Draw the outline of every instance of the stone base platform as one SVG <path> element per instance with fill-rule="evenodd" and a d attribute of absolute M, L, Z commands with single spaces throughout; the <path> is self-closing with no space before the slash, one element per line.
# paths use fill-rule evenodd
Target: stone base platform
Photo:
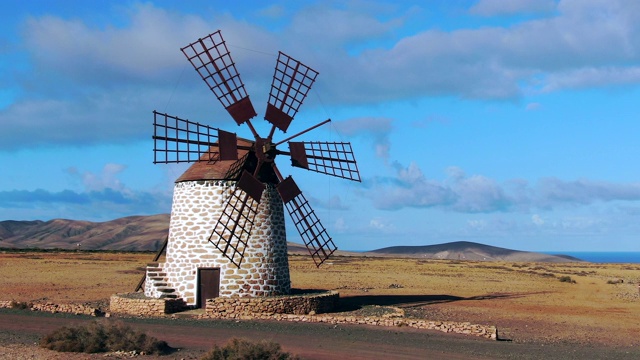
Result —
<path fill-rule="evenodd" d="M 328 291 L 328 292 L 266 297 L 219 297 L 211 299 L 207 299 L 205 313 L 207 316 L 215 318 L 240 318 L 244 316 L 259 314 L 263 315 L 284 314 L 304 315 L 309 314 L 313 315 L 335 311 L 339 301 L 339 293 L 334 291 Z"/>
<path fill-rule="evenodd" d="M 110 297 L 110 312 L 114 314 L 120 314 L 147 317 L 148 316 L 162 316 L 186 310 L 191 308 L 182 299 L 164 298 L 158 298 L 160 299 L 146 297 L 143 293 L 127 293 L 115 294 Z"/>

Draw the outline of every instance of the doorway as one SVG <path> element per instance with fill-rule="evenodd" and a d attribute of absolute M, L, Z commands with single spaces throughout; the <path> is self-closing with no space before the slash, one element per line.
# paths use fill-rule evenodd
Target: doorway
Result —
<path fill-rule="evenodd" d="M 197 307 L 202 308 L 206 307 L 206 299 L 214 298 L 219 296 L 220 278 L 220 268 L 198 268 L 198 300 Z"/>

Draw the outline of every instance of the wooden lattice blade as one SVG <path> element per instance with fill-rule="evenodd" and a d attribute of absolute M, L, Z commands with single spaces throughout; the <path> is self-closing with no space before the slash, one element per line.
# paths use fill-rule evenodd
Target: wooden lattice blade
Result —
<path fill-rule="evenodd" d="M 290 153 L 293 166 L 354 181 L 360 182 L 361 180 L 356 161 L 350 143 L 342 142 L 289 142 Z"/>
<path fill-rule="evenodd" d="M 292 178 L 288 177 L 277 185 L 277 189 L 297 229 L 314 262 L 318 267 L 332 255 L 337 249 L 331 238 L 315 214 L 309 203 L 300 190 Z"/>
<path fill-rule="evenodd" d="M 258 208 L 259 202 L 255 200 L 238 186 L 236 186 L 233 191 L 224 208 L 221 216 L 218 220 L 211 235 L 210 234 L 209 240 L 219 251 L 235 265 L 239 268 L 244 258 L 244 253 L 248 243 L 254 223 Z"/>
<path fill-rule="evenodd" d="M 236 122 L 239 125 L 247 121 L 257 115 L 247 93 L 224 40 L 219 30 L 188 45 L 181 49 L 184 54 L 207 85 Z"/>
<path fill-rule="evenodd" d="M 279 52 L 265 115 L 265 119 L 285 133 L 307 95 L 318 74 L 319 73 L 298 61 L 283 53 Z"/>
<path fill-rule="evenodd" d="M 154 134 L 152 138 L 154 139 L 154 163 L 175 163 L 204 161 L 217 162 L 220 158 L 217 146 L 219 129 L 204 125 L 174 116 L 154 111 Z"/>

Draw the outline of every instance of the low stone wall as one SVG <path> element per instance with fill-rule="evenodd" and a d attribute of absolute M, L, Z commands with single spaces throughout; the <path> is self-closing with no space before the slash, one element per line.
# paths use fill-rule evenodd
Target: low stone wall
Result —
<path fill-rule="evenodd" d="M 17 303 L 13 301 L 0 301 L 0 308 L 13 308 L 17 307 L 26 309 L 27 307 L 32 311 L 39 311 L 55 313 L 72 313 L 78 315 L 103 316 L 106 314 L 98 308 L 89 305 L 81 304 L 57 304 L 49 302 L 43 303 Z"/>
<path fill-rule="evenodd" d="M 13 302 L 12 301 L 8 301 L 0 300 L 0 308 L 10 308 L 14 307 L 12 305 Z"/>
<path fill-rule="evenodd" d="M 270 320 L 300 322 L 326 323 L 333 324 L 347 324 L 380 326 L 393 327 L 400 327 L 405 326 L 418 329 L 436 330 L 448 333 L 455 333 L 483 337 L 488 339 L 497 340 L 498 336 L 497 327 L 475 324 L 467 322 L 435 321 L 405 318 L 397 318 L 370 316 L 372 317 L 339 316 L 323 314 L 319 315 L 272 314 L 245 314 L 237 316 L 227 316 L 223 318 L 237 318 L 244 320 Z M 222 318 L 224 314 L 207 314 L 201 318 Z"/>
<path fill-rule="evenodd" d="M 110 299 L 110 312 L 116 314 L 122 314 L 146 317 L 149 316 L 161 316 L 182 311 L 189 308 L 182 299 L 163 299 L 148 298 L 142 293 L 124 293 L 112 295 Z"/>
<path fill-rule="evenodd" d="M 394 313 L 378 316 L 357 316 L 349 315 L 345 316 L 325 314 L 335 309 L 339 300 L 339 293 L 331 291 L 327 293 L 290 296 L 255 298 L 243 298 L 237 297 L 207 299 L 205 314 L 201 318 L 256 320 L 267 320 L 340 324 L 355 324 L 394 327 L 400 327 L 405 326 L 420 329 L 438 330 L 443 332 L 465 334 L 498 340 L 497 327 L 474 324 L 467 322 L 435 321 L 405 318 L 403 311 L 399 309 Z"/>
<path fill-rule="evenodd" d="M 333 291 L 319 294 L 292 295 L 286 296 L 264 297 L 219 297 L 211 299 L 207 299 L 205 312 L 209 317 L 216 318 L 238 318 L 245 315 L 262 314 L 295 314 L 299 315 L 306 314 L 318 314 L 333 311 L 337 306 L 339 299 L 339 294 Z"/>
<path fill-rule="evenodd" d="M 39 311 L 55 313 L 72 313 L 78 315 L 103 316 L 106 314 L 104 312 L 97 308 L 81 304 L 65 304 L 43 303 L 36 303 L 31 306 L 31 311 Z"/>

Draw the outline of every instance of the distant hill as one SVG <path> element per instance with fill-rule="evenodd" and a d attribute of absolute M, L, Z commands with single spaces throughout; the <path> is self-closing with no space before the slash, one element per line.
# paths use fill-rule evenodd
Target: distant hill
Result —
<path fill-rule="evenodd" d="M 58 219 L 47 221 L 0 221 L 0 248 L 33 248 L 50 249 L 55 248 L 66 249 L 140 251 L 154 251 L 159 249 L 167 235 L 170 218 L 168 214 L 149 216 L 134 216 L 121 218 L 105 222 L 94 222 L 74 220 Z"/>
<path fill-rule="evenodd" d="M 168 233 L 170 217 L 167 213 L 149 216 L 131 216 L 104 222 L 94 222 L 74 220 L 58 219 L 47 221 L 0 221 L 0 248 L 74 249 L 93 250 L 148 251 L 156 251 L 160 248 Z M 581 261 L 578 259 L 562 255 L 550 255 L 506 249 L 470 242 L 452 242 L 447 244 L 420 246 L 396 246 L 360 253 L 338 251 L 335 255 L 350 256 L 370 256 L 403 257 L 431 259 L 457 259 L 464 260 L 552 262 Z M 307 255 L 308 251 L 304 245 L 288 241 L 289 254 Z"/>
<path fill-rule="evenodd" d="M 551 255 L 539 253 L 514 250 L 486 245 L 472 242 L 460 241 L 436 245 L 416 246 L 394 246 L 371 251 L 365 254 L 371 254 L 379 256 L 392 256 L 407 257 L 429 259 L 453 259 L 483 261 L 516 261 L 539 262 L 556 262 L 583 261 L 567 255 Z"/>

